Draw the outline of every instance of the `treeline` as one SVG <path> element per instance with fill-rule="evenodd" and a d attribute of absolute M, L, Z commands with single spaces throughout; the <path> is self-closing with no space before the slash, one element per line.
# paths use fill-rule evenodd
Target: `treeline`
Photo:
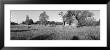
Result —
<path fill-rule="evenodd" d="M 19 24 L 15 22 L 11 22 L 11 25 L 17 25 Z"/>
<path fill-rule="evenodd" d="M 38 21 L 33 24 L 37 24 L 41 25 L 39 24 L 46 25 L 63 25 L 63 22 L 59 22 L 51 21 L 47 21 L 43 23 L 40 21 Z"/>
<path fill-rule="evenodd" d="M 34 24 L 45 25 L 65 25 L 66 24 L 71 25 L 76 22 L 74 22 L 74 21 L 78 21 L 76 23 L 78 27 L 79 26 L 95 26 L 100 25 L 100 20 L 96 21 L 98 20 L 94 19 L 93 15 L 94 17 L 94 13 L 93 13 L 88 10 L 69 10 L 65 13 L 61 12 L 57 15 L 60 15 L 62 17 L 63 21 L 62 22 L 48 21 L 49 17 L 46 13 L 45 11 L 41 13 L 39 17 L 39 21 L 33 22 L 33 20 L 28 18 L 30 17 L 27 15 L 26 20 L 21 23 L 22 24 L 30 25 Z M 11 22 L 11 25 L 15 25 L 18 23 Z"/>
<path fill-rule="evenodd" d="M 44 23 L 43 23 L 40 21 L 33 22 L 33 20 L 29 20 L 31 21 L 26 22 L 28 21 L 24 21 L 20 24 L 31 25 L 35 24 L 42 25 L 63 25 L 63 22 L 59 22 L 51 21 L 47 21 Z M 15 22 L 11 22 L 11 25 L 17 25 L 19 24 Z"/>
<path fill-rule="evenodd" d="M 31 25 L 35 24 L 42 25 L 63 25 L 63 22 L 59 22 L 51 21 L 46 21 L 46 22 L 42 24 L 42 22 L 40 21 L 33 22 L 33 20 L 29 20 L 31 21 L 25 22 L 24 21 L 20 24 Z M 83 22 L 80 24 L 77 25 L 84 26 L 96 26 L 100 25 L 100 20 L 98 21 L 89 20 L 85 20 L 85 22 Z M 11 22 L 11 25 L 17 25 L 19 24 L 15 22 Z"/>

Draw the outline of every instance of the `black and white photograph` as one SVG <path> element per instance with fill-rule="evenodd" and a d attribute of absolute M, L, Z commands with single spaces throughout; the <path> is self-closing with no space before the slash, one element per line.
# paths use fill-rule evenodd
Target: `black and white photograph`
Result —
<path fill-rule="evenodd" d="M 11 34 L 10 39 L 13 40 L 100 40 L 100 10 L 10 10 L 11 15 L 10 16 L 11 20 L 10 23 L 10 28 Z"/>
<path fill-rule="evenodd" d="M 95 47 L 101 46 L 105 47 L 107 43 L 106 43 L 107 38 L 106 27 L 107 29 L 106 20 L 106 16 L 107 18 L 106 11 L 106 5 L 102 4 L 103 5 L 91 5 L 93 4 L 87 5 L 84 4 L 84 5 L 64 4 L 6 4 L 4 8 L 5 12 L 4 16 L 5 26 L 5 46 L 17 47 L 21 46 L 26 47 L 40 47 L 47 46 L 45 47 L 59 46 L 59 47 L 63 46 L 70 47 L 68 46 L 76 47 L 80 46 L 82 47 L 86 46 L 88 47 L 93 46 L 97 46 Z"/>

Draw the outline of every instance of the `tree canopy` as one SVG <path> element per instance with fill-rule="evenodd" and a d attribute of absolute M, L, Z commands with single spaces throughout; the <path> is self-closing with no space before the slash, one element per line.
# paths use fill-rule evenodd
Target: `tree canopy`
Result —
<path fill-rule="evenodd" d="M 68 21 L 71 26 L 71 23 L 75 20 L 72 18 L 75 18 L 78 22 L 79 25 L 85 25 L 83 23 L 85 22 L 85 18 L 90 17 L 92 17 L 94 14 L 91 12 L 87 10 L 68 10 L 67 13 L 62 17 L 65 18 L 66 18 L 66 23 Z"/>
<path fill-rule="evenodd" d="M 46 14 L 45 10 L 44 12 L 40 14 L 39 19 L 42 23 L 43 24 L 45 24 L 49 18 L 50 17 Z"/>

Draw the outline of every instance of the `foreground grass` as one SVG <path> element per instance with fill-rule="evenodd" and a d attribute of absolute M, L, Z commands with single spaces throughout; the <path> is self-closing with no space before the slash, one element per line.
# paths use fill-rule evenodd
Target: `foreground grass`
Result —
<path fill-rule="evenodd" d="M 61 27 L 63 26 L 59 25 L 54 27 L 45 26 L 47 27 L 39 25 L 32 25 L 28 26 L 24 25 L 12 25 L 11 28 L 11 40 L 100 40 L 100 27 L 99 26 L 95 26 L 85 27 L 75 28 L 71 26 Z"/>

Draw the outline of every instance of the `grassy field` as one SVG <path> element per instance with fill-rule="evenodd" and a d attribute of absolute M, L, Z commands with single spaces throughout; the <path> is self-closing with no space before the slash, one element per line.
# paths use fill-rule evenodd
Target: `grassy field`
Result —
<path fill-rule="evenodd" d="M 100 27 L 98 26 L 93 26 L 85 27 L 75 28 L 71 26 L 66 26 L 64 27 L 60 25 L 54 26 L 55 27 L 49 26 L 35 25 L 28 25 L 30 26 L 24 25 L 11 25 L 11 40 L 100 40 Z"/>

